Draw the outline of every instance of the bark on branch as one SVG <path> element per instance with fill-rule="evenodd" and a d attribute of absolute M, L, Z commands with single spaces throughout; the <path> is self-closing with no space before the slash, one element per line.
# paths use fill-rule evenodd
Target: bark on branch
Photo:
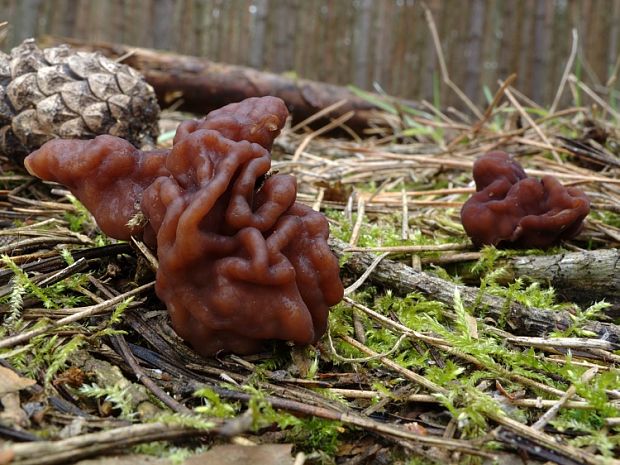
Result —
<path fill-rule="evenodd" d="M 498 266 L 504 266 L 509 274 L 508 279 L 512 281 L 516 277 L 520 276 L 527 277 L 535 281 L 546 282 L 553 286 L 559 295 L 565 299 L 586 304 L 590 304 L 603 299 L 612 305 L 605 313 L 612 317 L 620 317 L 620 249 L 600 249 L 599 250 L 575 252 L 551 255 L 521 256 L 498 262 Z"/>
<path fill-rule="evenodd" d="M 516 302 L 511 302 L 501 297 L 484 294 L 477 288 L 455 284 L 423 272 L 418 272 L 406 265 L 395 261 L 383 259 L 369 277 L 369 280 L 391 288 L 401 293 L 420 292 L 447 305 L 453 305 L 455 292 L 458 290 L 465 306 L 477 306 L 478 312 L 503 323 L 516 335 L 543 336 L 551 332 L 565 330 L 574 324 L 570 312 L 529 307 Z M 599 337 L 616 344 L 620 343 L 620 327 L 614 324 L 591 321 L 582 326 L 582 329 L 593 332 Z M 371 254 L 362 252 L 348 254 L 345 267 L 355 274 L 361 275 L 370 265 L 376 257 Z M 331 237 L 329 244 L 338 257 L 342 257 L 348 244 Z"/>

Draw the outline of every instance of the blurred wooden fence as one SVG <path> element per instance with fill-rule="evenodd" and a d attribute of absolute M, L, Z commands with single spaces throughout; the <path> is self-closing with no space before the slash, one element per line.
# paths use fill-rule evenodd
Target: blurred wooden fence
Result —
<path fill-rule="evenodd" d="M 291 71 L 302 77 L 371 89 L 375 83 L 388 93 L 413 99 L 428 99 L 443 106 L 456 103 L 456 97 L 441 81 L 437 56 L 420 0 L 0 0 L 0 19 L 8 21 L 11 26 L 4 44 L 5 50 L 27 37 L 49 34 L 151 47 L 207 57 L 212 60 L 283 72 Z M 620 49 L 620 0 L 426 0 L 435 18 L 450 78 L 478 103 L 484 103 L 484 86 L 494 91 L 498 79 L 518 72 L 517 88 L 538 102 L 549 103 L 553 98 L 570 52 L 572 27 L 579 31 L 579 51 L 574 70 L 579 77 L 602 92 L 617 94 L 620 87 L 616 79 Z"/>

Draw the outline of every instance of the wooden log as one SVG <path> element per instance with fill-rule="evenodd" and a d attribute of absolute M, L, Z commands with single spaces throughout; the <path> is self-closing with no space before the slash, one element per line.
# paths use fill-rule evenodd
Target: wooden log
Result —
<path fill-rule="evenodd" d="M 501 261 L 497 266 L 505 266 L 511 276 L 518 277 L 526 277 L 534 281 L 545 282 L 551 285 L 562 298 L 581 303 L 588 304 L 605 299 L 612 306 L 605 313 L 610 316 L 615 317 L 620 316 L 620 249 L 598 249 L 600 250 L 585 251 L 551 255 L 540 255 L 515 257 L 505 261 Z"/>
<path fill-rule="evenodd" d="M 498 278 L 498 282 L 505 284 L 520 278 L 547 284 L 553 287 L 559 298 L 586 306 L 605 299 L 611 306 L 603 311 L 608 316 L 614 318 L 620 317 L 620 249 L 599 249 L 549 255 L 537 255 L 500 258 L 494 264 L 495 268 L 505 268 L 505 274 Z M 472 274 L 469 265 L 457 265 L 457 272 L 465 283 L 475 283 L 479 281 L 479 276 Z"/>
<path fill-rule="evenodd" d="M 559 291 L 571 297 L 578 297 L 582 302 L 585 298 L 599 300 L 603 297 L 613 299 L 620 304 L 620 249 L 600 249 L 549 255 L 534 255 L 522 257 L 515 257 L 505 262 L 500 262 L 498 266 L 506 265 L 507 269 L 516 276 L 526 276 L 535 281 L 546 281 Z M 578 295 L 587 292 L 588 296 Z"/>
<path fill-rule="evenodd" d="M 358 132 L 369 126 L 372 119 L 377 119 L 379 107 L 358 96 L 345 87 L 261 71 L 247 67 L 213 62 L 207 59 L 150 49 L 107 43 L 91 43 L 75 39 L 47 37 L 42 40 L 45 46 L 61 43 L 66 43 L 81 50 L 98 51 L 106 56 L 116 59 L 124 56 L 122 61 L 141 72 L 154 88 L 161 106 L 166 107 L 182 98 L 181 110 L 202 114 L 232 102 L 255 96 L 273 95 L 281 98 L 286 102 L 293 117 L 293 122 L 298 122 L 335 103 L 345 99 L 345 103 L 329 114 L 329 118 L 335 118 L 354 110 L 354 116 L 345 123 Z M 400 104 L 415 107 L 414 102 L 399 100 Z"/>
<path fill-rule="evenodd" d="M 495 296 L 483 293 L 478 288 L 455 284 L 424 272 L 419 272 L 400 262 L 384 259 L 369 276 L 369 280 L 404 294 L 414 292 L 420 292 L 432 299 L 439 301 L 447 305 L 453 305 L 455 292 L 459 292 L 465 306 L 476 306 L 477 310 L 486 317 L 505 324 L 508 330 L 517 335 L 544 336 L 552 332 L 565 330 L 572 326 L 574 322 L 571 314 L 566 311 L 530 307 Z M 604 323 L 597 321 L 589 321 L 583 325 L 582 329 L 589 331 L 614 344 L 620 344 L 620 326 L 610 323 Z M 376 258 L 373 254 L 362 252 L 347 254 L 345 267 L 355 274 L 362 275 Z M 330 246 L 339 258 L 344 255 L 344 251 L 349 245 L 335 238 L 330 238 Z"/>

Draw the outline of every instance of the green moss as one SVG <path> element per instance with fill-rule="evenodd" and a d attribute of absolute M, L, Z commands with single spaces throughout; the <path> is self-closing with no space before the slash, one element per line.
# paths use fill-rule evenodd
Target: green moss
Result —
<path fill-rule="evenodd" d="M 194 397 L 201 398 L 204 403 L 193 410 L 196 412 L 210 417 L 227 418 L 232 418 L 239 410 L 239 405 L 235 403 L 229 403 L 223 402 L 218 394 L 211 389 L 205 387 L 195 392 Z"/>

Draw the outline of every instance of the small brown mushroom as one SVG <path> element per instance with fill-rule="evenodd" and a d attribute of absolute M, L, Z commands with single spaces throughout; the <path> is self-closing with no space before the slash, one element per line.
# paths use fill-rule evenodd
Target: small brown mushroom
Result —
<path fill-rule="evenodd" d="M 553 176 L 545 176 L 540 180 L 528 177 L 522 167 L 505 152 L 491 152 L 479 158 L 474 164 L 473 173 L 477 192 L 462 205 L 461 218 L 464 229 L 476 246 L 489 245 L 528 248 L 545 248 L 563 239 L 574 237 L 581 229 L 583 220 L 589 212 L 589 199 L 581 190 L 571 187 L 566 188 Z"/>

